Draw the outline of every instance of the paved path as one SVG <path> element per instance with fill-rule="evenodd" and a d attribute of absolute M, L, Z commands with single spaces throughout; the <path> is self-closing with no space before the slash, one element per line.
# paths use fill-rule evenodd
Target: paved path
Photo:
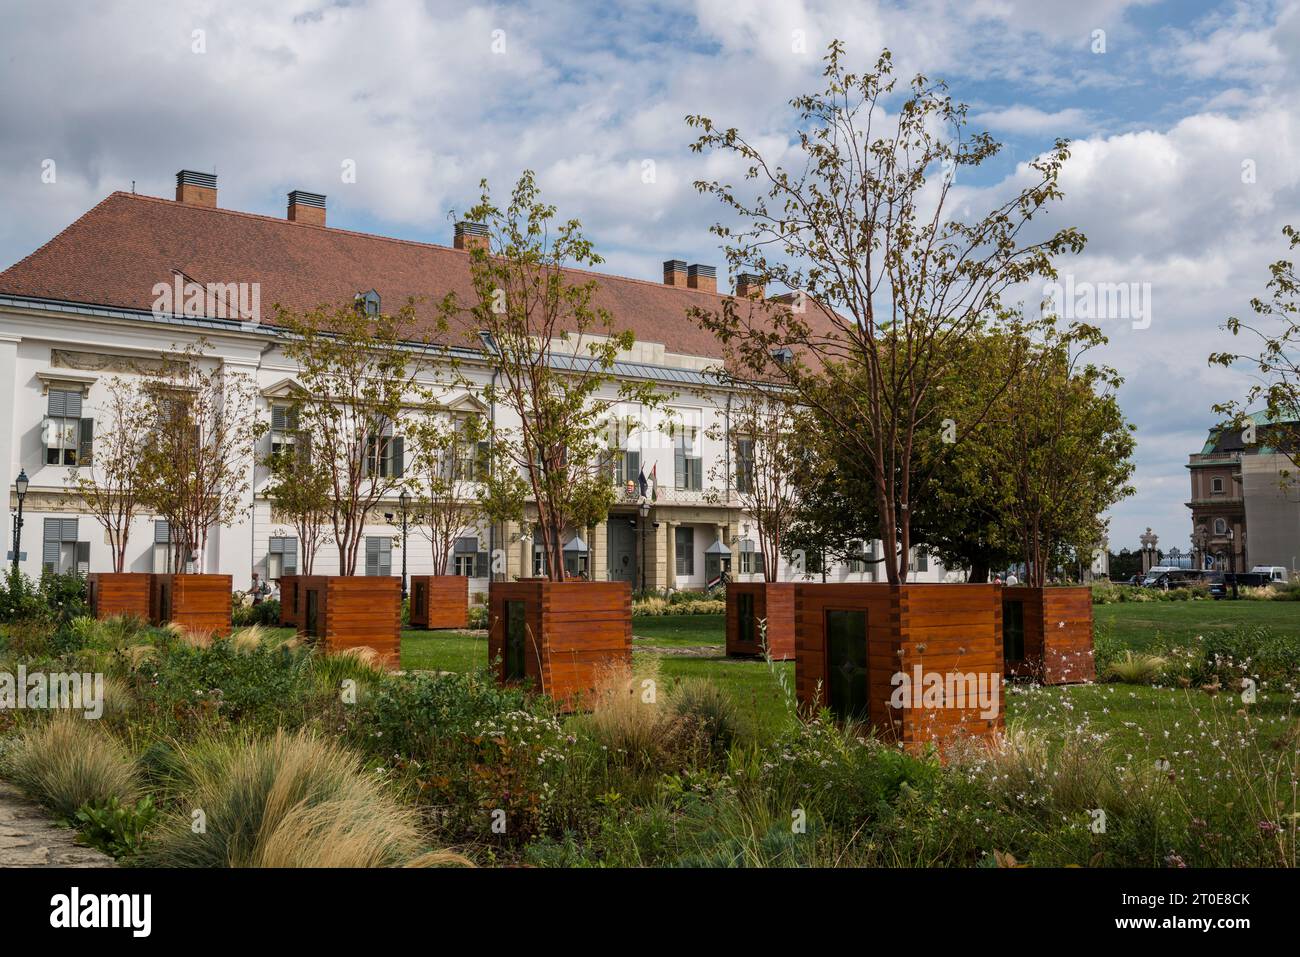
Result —
<path fill-rule="evenodd" d="M 116 867 L 112 858 L 97 850 L 75 844 L 75 830 L 54 824 L 44 810 L 26 798 L 13 786 L 0 781 L 0 867 Z"/>

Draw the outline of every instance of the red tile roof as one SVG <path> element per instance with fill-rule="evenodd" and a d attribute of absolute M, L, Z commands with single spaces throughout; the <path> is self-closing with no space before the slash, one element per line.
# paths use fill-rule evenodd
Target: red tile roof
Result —
<path fill-rule="evenodd" d="M 114 192 L 39 249 L 0 274 L 0 294 L 58 300 L 136 310 L 151 309 L 154 285 L 173 282 L 175 270 L 197 283 L 259 283 L 263 318 L 269 320 L 276 302 L 294 311 L 348 301 L 357 293 L 376 289 L 386 310 L 395 308 L 412 296 L 425 299 L 416 309 L 432 317 L 435 303 L 453 289 L 466 301 L 472 295 L 467 252 L 446 247 L 299 223 L 268 216 L 184 204 L 171 200 Z M 595 303 L 611 312 L 617 329 L 631 329 L 638 341 L 662 343 L 668 351 L 703 356 L 720 355 L 713 335 L 700 329 L 685 312 L 693 305 L 717 306 L 716 294 L 640 280 L 574 270 L 575 280 L 598 279 Z"/>

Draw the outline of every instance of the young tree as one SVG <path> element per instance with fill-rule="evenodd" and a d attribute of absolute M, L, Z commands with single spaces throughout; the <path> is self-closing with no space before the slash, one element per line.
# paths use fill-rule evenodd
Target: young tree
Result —
<path fill-rule="evenodd" d="M 167 521 L 173 548 L 173 572 L 184 573 L 189 560 L 201 561 L 212 526 L 234 524 L 242 514 L 251 481 L 255 444 L 267 426 L 256 415 L 256 391 L 251 377 L 205 355 L 205 342 L 181 350 L 182 359 L 169 364 L 161 380 L 151 381 L 145 390 L 145 413 L 152 424 L 152 434 L 140 456 L 137 480 L 142 488 L 141 502 Z"/>
<path fill-rule="evenodd" d="M 478 484 L 486 478 L 490 463 L 485 431 L 477 415 L 457 416 L 435 409 L 412 421 L 407 430 L 415 448 L 411 472 L 417 490 L 415 507 L 421 530 L 432 546 L 433 575 L 447 575 L 456 540 L 476 530 L 481 513 L 477 498 Z"/>
<path fill-rule="evenodd" d="M 799 426 L 799 416 L 782 391 L 758 383 L 729 380 L 734 389 L 728 414 L 732 443 L 734 489 L 744 513 L 753 518 L 757 528 L 765 582 L 776 582 L 780 555 L 789 553 L 785 542 L 798 502 L 796 475 L 809 464 L 804 452 L 804 433 Z M 725 459 L 713 471 L 715 480 L 725 486 L 733 477 L 718 473 L 726 469 Z M 713 439 L 726 441 L 721 426 L 716 426 L 708 432 Z"/>
<path fill-rule="evenodd" d="M 340 575 L 356 575 L 357 560 L 369 514 L 384 498 L 397 492 L 405 483 L 405 441 L 398 428 L 404 409 L 425 402 L 425 391 L 416 378 L 432 349 L 410 301 L 395 313 L 369 314 L 359 301 L 333 307 L 321 307 L 298 315 L 279 308 L 277 321 L 288 333 L 284 354 L 298 365 L 301 396 L 296 403 L 298 428 L 311 449 L 312 469 L 319 469 L 327 481 L 327 512 L 334 542 L 338 549 Z"/>
<path fill-rule="evenodd" d="M 107 400 L 101 407 L 98 433 L 91 461 L 69 471 L 69 481 L 86 509 L 105 530 L 112 552 L 114 573 L 125 572 L 126 550 L 131 524 L 142 504 L 141 460 L 152 437 L 154 421 L 150 415 L 150 404 L 145 393 L 137 383 L 114 376 L 107 384 Z"/>
<path fill-rule="evenodd" d="M 562 536 L 567 528 L 583 529 L 604 520 L 614 500 L 614 488 L 603 463 L 610 411 L 623 402 L 654 403 L 651 386 L 616 380 L 611 373 L 617 356 L 634 345 L 632 333 L 615 329 L 610 313 L 593 304 L 597 281 L 576 281 L 569 267 L 588 267 L 602 262 L 576 219 L 555 225 L 556 208 L 543 202 L 531 171 L 523 172 L 504 210 L 495 205 L 484 180 L 480 201 L 467 215 L 487 229 L 486 243 L 471 249 L 470 267 L 475 300 L 466 304 L 453 292 L 442 301 L 442 315 L 481 332 L 486 362 L 495 374 L 492 383 L 481 391 L 484 399 L 511 412 L 519 425 L 495 426 L 491 439 L 492 462 L 480 500 L 492 521 L 524 521 L 529 500 L 536 508 L 548 578 L 565 580 Z"/>
<path fill-rule="evenodd" d="M 1034 181 L 977 220 L 949 218 L 956 170 L 979 166 L 1000 148 L 987 134 L 965 135 L 966 108 L 953 102 L 943 85 L 918 76 L 896 110 L 887 114 L 885 104 L 895 93 L 890 54 L 883 51 L 873 71 L 857 75 L 843 67 L 844 45 L 836 40 L 826 56 L 826 90 L 791 101 L 801 120 L 795 134 L 806 163 L 793 172 L 771 161 L 739 132 L 697 114 L 686 121 L 703 132 L 692 146 L 695 151 L 717 150 L 738 158 L 756 187 L 751 197 L 720 181 L 698 181 L 696 189 L 716 197 L 741 220 L 738 228 L 717 224 L 733 274 L 748 273 L 797 291 L 782 302 L 752 303 L 725 298 L 719 310 L 696 310 L 696 318 L 719 337 L 732 361 L 758 378 L 770 377 L 789 386 L 868 472 L 880 524 L 889 582 L 905 581 L 918 499 L 941 458 L 918 455 L 918 446 L 935 439 L 949 417 L 929 398 L 948 374 L 954 345 L 980 333 L 991 320 L 1007 318 L 1002 296 L 1017 284 L 1054 276 L 1053 256 L 1083 248 L 1083 236 L 1071 228 L 1035 241 L 1022 237 L 1033 219 L 1061 195 L 1056 182 L 1069 150 L 1064 140 L 1026 166 Z M 976 410 L 956 426 L 958 442 L 976 432 L 986 410 Z"/>
<path fill-rule="evenodd" d="M 1261 320 L 1269 320 L 1267 327 L 1230 316 L 1225 326 L 1234 336 L 1245 335 L 1259 342 L 1259 355 L 1249 356 L 1228 351 L 1211 354 L 1209 362 L 1227 367 L 1240 360 L 1254 364 L 1260 378 L 1248 391 L 1244 404 L 1234 401 L 1215 404 L 1212 409 L 1231 423 L 1249 428 L 1249 409 L 1263 400 L 1269 424 L 1264 429 L 1268 444 L 1287 457 L 1293 466 L 1300 465 L 1300 281 L 1293 260 L 1281 259 L 1271 264 L 1267 298 L 1251 298 L 1251 310 Z M 1288 224 L 1282 229 L 1292 250 L 1300 248 L 1300 230 Z M 1279 478 L 1284 489 L 1300 483 L 1300 475 L 1288 468 Z M 1263 441 L 1265 436 L 1252 436 L 1253 441 Z"/>
<path fill-rule="evenodd" d="M 267 488 L 277 518 L 291 525 L 298 539 L 300 551 L 298 574 L 312 575 L 316 555 L 327 538 L 332 512 L 332 475 L 319 454 L 313 455 L 310 433 L 297 427 L 301 398 L 296 398 L 286 409 L 285 438 L 291 440 L 278 449 L 273 448 L 265 461 L 271 476 Z"/>
<path fill-rule="evenodd" d="M 1127 482 L 1132 472 L 1133 426 L 1125 421 L 1114 393 L 1123 381 L 1114 370 L 1085 361 L 1086 353 L 1107 341 L 1095 327 L 1078 324 L 1038 345 L 1004 399 L 1009 412 L 1004 429 L 988 429 L 983 436 L 1002 484 L 1009 511 L 1018 527 L 1028 586 L 1043 587 L 1050 572 L 1068 556 L 1091 563 L 1092 553 L 1105 542 L 1104 511 L 1135 491 Z"/>

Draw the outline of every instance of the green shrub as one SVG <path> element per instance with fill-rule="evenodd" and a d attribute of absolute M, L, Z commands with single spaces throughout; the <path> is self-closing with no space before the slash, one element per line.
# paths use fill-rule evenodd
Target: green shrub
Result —
<path fill-rule="evenodd" d="M 86 843 L 118 858 L 133 855 L 140 850 L 146 833 L 156 820 L 157 811 L 150 796 L 145 796 L 134 804 L 123 804 L 116 796 L 105 803 L 87 804 L 77 811 L 74 822 L 81 832 Z"/>
<path fill-rule="evenodd" d="M 85 805 L 107 806 L 114 801 L 126 803 L 134 800 L 137 788 L 135 764 L 121 745 L 94 722 L 77 715 L 58 714 L 49 719 L 28 727 L 5 755 L 5 773 L 19 788 L 69 821 L 73 821 L 78 811 Z"/>
<path fill-rule="evenodd" d="M 711 681 L 699 679 L 682 682 L 672 695 L 672 708 L 680 724 L 679 734 L 692 746 L 697 746 L 713 757 L 724 757 L 738 737 L 740 721 L 738 711 L 730 696 Z"/>
<path fill-rule="evenodd" d="M 489 616 L 488 608 L 483 605 L 471 605 L 468 611 L 468 627 L 472 629 L 487 629 Z"/>
<path fill-rule="evenodd" d="M 279 626 L 281 609 L 279 600 L 267 599 L 259 603 L 245 605 L 235 599 L 232 604 L 232 626 L 237 627 L 255 626 L 274 627 Z"/>
<path fill-rule="evenodd" d="M 1214 631 L 1204 637 L 1204 661 L 1201 669 L 1192 675 L 1194 681 L 1212 681 L 1216 678 L 1225 683 L 1248 677 L 1265 684 L 1282 685 L 1293 681 L 1300 672 L 1300 636 L 1289 634 L 1279 634 L 1266 627 L 1245 627 L 1229 630 Z"/>
<path fill-rule="evenodd" d="M 1152 684 L 1160 677 L 1168 662 L 1166 658 L 1157 655 L 1135 652 L 1129 649 L 1120 656 L 1111 660 L 1105 669 L 1104 677 L 1110 680 L 1132 684 Z"/>

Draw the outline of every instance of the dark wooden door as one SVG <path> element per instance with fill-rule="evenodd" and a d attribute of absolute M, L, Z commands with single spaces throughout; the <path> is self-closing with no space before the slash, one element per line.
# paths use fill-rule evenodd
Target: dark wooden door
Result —
<path fill-rule="evenodd" d="M 303 624 L 304 633 L 313 637 L 318 637 L 319 598 L 320 592 L 315 589 L 308 589 L 305 596 L 305 612 Z"/>
<path fill-rule="evenodd" d="M 824 619 L 828 673 L 827 692 L 827 706 L 836 717 L 842 720 L 868 720 L 867 613 L 860 610 L 826 610 Z"/>

